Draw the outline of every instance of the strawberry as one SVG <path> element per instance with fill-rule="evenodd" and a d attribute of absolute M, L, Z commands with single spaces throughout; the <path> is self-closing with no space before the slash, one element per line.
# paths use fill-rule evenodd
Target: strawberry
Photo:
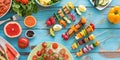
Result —
<path fill-rule="evenodd" d="M 18 3 L 22 1 L 20 0 L 16 0 L 17 3 L 18 1 Z"/>
<path fill-rule="evenodd" d="M 21 0 L 21 3 L 25 5 L 28 4 L 28 0 Z"/>
<path fill-rule="evenodd" d="M 52 25 L 54 25 L 56 22 L 54 17 L 50 17 L 49 19 Z"/>
<path fill-rule="evenodd" d="M 48 20 L 47 19 L 46 24 L 47 26 L 51 26 L 53 24 Z"/>

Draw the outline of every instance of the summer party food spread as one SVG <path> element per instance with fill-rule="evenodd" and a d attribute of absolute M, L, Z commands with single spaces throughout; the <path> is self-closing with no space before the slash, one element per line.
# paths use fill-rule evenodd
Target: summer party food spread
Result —
<path fill-rule="evenodd" d="M 20 36 L 22 32 L 22 29 L 19 23 L 14 21 L 10 21 L 12 22 L 8 22 L 4 27 L 4 32 L 6 36 L 10 38 L 14 38 Z"/>
<path fill-rule="evenodd" d="M 66 47 L 69 48 L 69 44 L 74 51 L 76 48 L 77 53 L 76 51 L 70 53 L 70 51 L 66 49 L 63 45 L 56 42 L 47 42 L 47 40 L 44 41 L 46 42 L 42 42 L 39 40 L 35 40 L 36 38 L 33 40 L 30 38 L 36 37 L 35 35 L 36 30 L 38 31 L 42 29 L 37 26 L 37 27 L 34 26 L 38 23 L 36 19 L 42 19 L 40 18 L 35 18 L 36 16 L 30 15 L 33 13 L 34 13 L 38 12 L 39 6 L 38 8 L 37 3 L 42 6 L 43 9 L 39 9 L 42 10 L 52 8 L 54 8 L 54 6 L 52 7 L 48 7 L 51 6 L 63 0 L 0 0 L 0 18 L 6 14 L 9 10 L 11 6 L 11 2 L 12 3 L 12 7 L 11 10 L 16 13 L 18 13 L 10 18 L 6 19 L 8 23 L 5 23 L 4 28 L 4 32 L 7 37 L 5 38 L 14 39 L 12 40 L 17 39 L 17 47 L 15 46 L 15 48 L 12 45 L 5 40 L 1 37 L 0 38 L 0 60 L 18 60 L 18 59 L 20 55 L 17 51 L 16 48 L 18 48 L 21 50 L 18 50 L 21 54 L 21 55 L 25 55 L 23 54 L 24 53 L 23 51 L 29 50 L 30 53 L 28 57 L 28 60 L 73 60 L 71 53 L 75 53 L 75 54 L 77 57 L 81 57 L 82 55 L 87 53 L 100 45 L 101 42 L 97 41 L 94 42 L 96 35 L 90 34 L 95 30 L 95 26 L 94 21 L 88 25 L 87 22 L 88 18 L 86 17 L 87 18 L 82 17 L 83 13 L 87 11 L 87 8 L 90 9 L 88 5 L 86 8 L 86 5 L 74 5 L 73 2 L 69 2 L 62 6 L 56 8 L 59 8 L 56 13 L 52 13 L 54 14 L 48 18 L 45 23 L 48 28 L 49 32 L 50 35 L 54 37 L 56 34 L 54 33 L 64 29 L 66 32 L 59 36 L 65 40 L 71 39 L 69 38 L 75 35 L 75 36 L 73 44 L 70 45 L 71 44 L 67 41 L 64 41 L 61 43 L 66 44 L 67 44 Z M 118 24 L 120 21 L 120 6 L 114 6 L 109 10 L 107 18 L 108 18 L 108 21 L 114 24 Z M 98 10 L 102 10 L 108 6 L 112 0 L 90 0 L 90 1 Z M 16 15 L 18 15 L 24 18 L 23 21 L 16 18 L 15 18 L 16 20 L 13 19 Z M 35 42 L 31 42 L 31 41 L 35 41 L 36 44 L 37 42 L 41 42 L 39 43 L 42 43 L 37 46 L 36 46 L 38 44 L 32 45 Z M 78 21 L 76 24 L 70 25 L 71 23 Z M 24 25 L 19 25 L 22 24 L 23 23 L 26 27 L 22 27 L 20 27 Z M 23 31 L 24 35 L 21 35 L 22 31 L 22 28 L 23 28 Z M 78 51 L 77 50 L 79 47 L 83 47 Z M 81 19 L 79 20 L 75 18 L 81 17 Z M 89 15 L 89 11 L 85 14 Z M 35 45 L 36 47 L 32 50 L 31 50 Z M 44 38 L 44 37 L 43 37 L 39 36 L 37 37 Z M 41 15 L 37 16 L 38 17 L 41 17 Z M 75 12 L 77 15 L 77 16 L 74 14 Z M 38 21 L 42 22 L 40 20 Z M 30 46 L 31 49 L 29 49 Z M 7 19 L 12 19 L 10 20 Z M 84 26 L 85 25 L 86 25 L 88 26 Z M 9 41 L 11 42 L 10 39 Z M 63 40 L 59 41 L 60 42 Z M 16 41 L 11 41 L 14 42 Z M 90 42 L 91 44 L 88 43 Z M 84 47 L 81 46 L 83 45 Z M 0 22 L 1 24 L 1 20 Z M 32 28 L 34 27 L 36 28 Z M 25 30 L 25 34 L 24 32 Z M 46 33 L 45 31 L 44 33 Z M 46 37 L 45 35 L 45 39 Z M 54 41 L 53 39 L 52 41 Z M 74 56 L 74 54 L 72 55 Z M 22 23 L 21 22 L 22 21 Z"/>
<path fill-rule="evenodd" d="M 0 18 L 4 16 L 6 13 L 7 15 L 7 13 L 10 9 L 12 2 L 12 0 L 0 0 Z"/>
<path fill-rule="evenodd" d="M 14 47 L 4 39 L 5 38 L 0 37 L 0 53 L 4 54 L 2 56 L 0 55 L 1 56 L 0 59 L 1 60 L 16 60 L 14 59 L 18 60 L 18 59 L 20 55 Z"/>
<path fill-rule="evenodd" d="M 47 59 L 52 60 L 73 60 L 73 58 L 70 52 L 62 45 L 58 43 L 54 42 L 42 42 L 41 44 L 34 48 L 30 54 L 29 53 L 28 60 L 49 60 Z"/>

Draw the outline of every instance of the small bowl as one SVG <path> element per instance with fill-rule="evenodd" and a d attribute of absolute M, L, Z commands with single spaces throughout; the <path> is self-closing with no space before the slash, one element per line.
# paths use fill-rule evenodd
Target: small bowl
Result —
<path fill-rule="evenodd" d="M 25 32 L 25 36 L 29 39 L 33 38 L 35 35 L 34 31 L 32 30 L 28 30 Z"/>
<path fill-rule="evenodd" d="M 45 7 L 49 7 L 57 4 L 61 2 L 61 0 L 57 2 L 50 5 L 43 5 L 37 0 L 36 1 L 40 6 Z"/>

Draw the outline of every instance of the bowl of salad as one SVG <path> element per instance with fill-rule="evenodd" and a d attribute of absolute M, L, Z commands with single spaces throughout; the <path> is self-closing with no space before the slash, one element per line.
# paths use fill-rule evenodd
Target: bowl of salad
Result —
<path fill-rule="evenodd" d="M 61 0 L 36 0 L 36 1 L 39 5 L 44 7 L 48 7 L 52 6 L 61 2 Z"/>

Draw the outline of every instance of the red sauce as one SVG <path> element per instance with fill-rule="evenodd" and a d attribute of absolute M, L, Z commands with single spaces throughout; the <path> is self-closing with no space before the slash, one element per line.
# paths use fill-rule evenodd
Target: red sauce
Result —
<path fill-rule="evenodd" d="M 21 32 L 20 31 L 19 25 L 15 24 L 10 24 L 6 27 L 6 31 L 8 35 L 13 36 L 17 35 Z"/>
<path fill-rule="evenodd" d="M 0 0 L 0 17 L 6 13 L 10 6 L 10 4 L 11 0 Z"/>

